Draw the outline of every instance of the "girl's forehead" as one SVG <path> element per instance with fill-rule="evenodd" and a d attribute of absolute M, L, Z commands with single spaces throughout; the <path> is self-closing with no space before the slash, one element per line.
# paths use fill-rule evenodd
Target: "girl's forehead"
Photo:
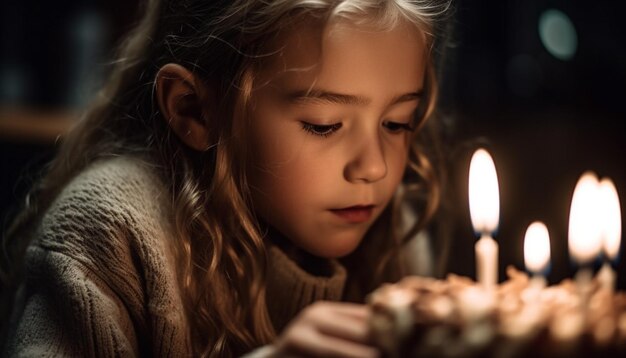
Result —
<path fill-rule="evenodd" d="M 272 55 L 268 57 L 259 72 L 264 83 L 277 82 L 290 87 L 302 87 L 325 76 L 342 77 L 348 72 L 354 72 L 361 68 L 376 68 L 383 72 L 387 71 L 392 72 L 390 66 L 398 66 L 405 71 L 410 72 L 418 68 L 425 54 L 425 36 L 416 26 L 402 21 L 392 28 L 382 30 L 368 25 L 357 25 L 347 20 L 340 20 L 327 23 L 314 19 L 306 19 L 281 31 L 269 45 Z"/>
<path fill-rule="evenodd" d="M 322 51 L 323 42 L 326 25 L 321 21 L 304 17 L 302 21 L 292 24 L 278 32 L 265 46 L 269 55 L 263 63 L 261 70 L 262 73 L 271 74 L 278 74 L 290 71 L 309 69 L 315 66 L 319 63 Z"/>

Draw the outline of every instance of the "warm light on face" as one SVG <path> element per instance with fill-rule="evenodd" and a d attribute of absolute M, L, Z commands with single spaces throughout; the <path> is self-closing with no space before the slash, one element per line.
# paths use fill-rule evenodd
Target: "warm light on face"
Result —
<path fill-rule="evenodd" d="M 621 239 L 621 212 L 619 199 L 617 191 L 613 183 L 610 179 L 603 179 L 600 183 L 600 209 L 601 211 L 600 218 L 602 222 L 601 229 L 601 237 L 605 254 L 609 260 L 613 260 L 616 258 L 619 251 Z"/>
<path fill-rule="evenodd" d="M 470 213 L 473 227 L 476 232 L 483 233 L 491 233 L 497 229 L 499 218 L 499 189 L 497 176 L 495 166 L 492 158 L 487 151 L 483 149 L 479 149 L 474 154 L 470 162 L 469 179 L 469 193 Z"/>
<path fill-rule="evenodd" d="M 599 189 L 599 182 L 597 176 L 591 172 L 586 172 L 580 178 L 575 188 L 572 200 L 569 219 L 569 250 L 572 257 L 579 263 L 588 263 L 597 257 L 601 249 L 602 243 L 600 227 L 601 223 L 600 219 L 602 203 L 600 202 Z"/>
<path fill-rule="evenodd" d="M 524 256 L 526 268 L 533 273 L 538 273 L 546 269 L 550 259 L 550 246 L 549 233 L 547 228 L 542 222 L 533 222 L 528 228 L 525 235 L 524 244 Z"/>
<path fill-rule="evenodd" d="M 268 59 L 259 74 L 258 87 L 251 98 L 249 126 L 246 130 L 249 154 L 247 174 L 255 212 L 262 220 L 286 238 L 297 248 L 319 257 L 334 258 L 344 257 L 354 251 L 393 198 L 407 167 L 410 132 L 403 126 L 411 120 L 420 99 L 417 95 L 407 101 L 396 101 L 408 94 L 420 93 L 424 87 L 427 47 L 422 34 L 411 25 L 402 23 L 387 31 L 358 26 L 349 22 L 337 22 L 328 27 L 318 19 L 310 19 L 294 25 L 292 31 L 284 31 L 276 39 L 277 55 Z M 368 213 L 348 212 L 337 212 L 356 206 L 368 206 Z"/>

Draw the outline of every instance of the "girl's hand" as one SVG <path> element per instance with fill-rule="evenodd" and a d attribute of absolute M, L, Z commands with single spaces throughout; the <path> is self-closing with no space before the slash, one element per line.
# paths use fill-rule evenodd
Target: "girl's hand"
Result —
<path fill-rule="evenodd" d="M 321 301 L 313 304 L 304 309 L 299 315 L 294 318 L 278 338 L 275 344 L 275 352 L 277 356 L 333 357 L 376 357 L 380 355 L 377 349 L 369 345 L 368 322 L 370 312 L 367 306 L 349 303 L 340 303 Z"/>

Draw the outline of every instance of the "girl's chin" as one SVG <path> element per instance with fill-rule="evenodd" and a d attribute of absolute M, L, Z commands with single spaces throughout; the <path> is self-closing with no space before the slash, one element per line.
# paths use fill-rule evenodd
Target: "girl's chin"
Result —
<path fill-rule="evenodd" d="M 339 232 L 335 231 L 326 232 L 322 229 L 319 234 L 314 236 L 308 235 L 312 230 L 307 230 L 308 233 L 300 236 L 296 232 L 286 235 L 271 226 L 269 232 L 273 242 L 283 249 L 289 256 L 297 257 L 303 254 L 325 259 L 337 259 L 348 255 L 355 251 L 361 242 L 365 234 L 362 230 L 355 230 Z"/>

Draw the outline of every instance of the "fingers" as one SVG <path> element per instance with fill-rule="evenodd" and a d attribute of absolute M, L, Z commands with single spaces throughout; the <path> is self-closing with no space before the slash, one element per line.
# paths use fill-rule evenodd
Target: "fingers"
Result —
<path fill-rule="evenodd" d="M 371 311 L 367 306 L 361 304 L 349 303 L 327 302 L 321 302 L 316 305 L 324 305 L 328 307 L 328 309 L 339 315 L 361 320 L 365 321 L 369 318 Z"/>
<path fill-rule="evenodd" d="M 365 320 L 347 315 L 344 315 L 329 311 L 321 314 L 313 315 L 310 319 L 312 323 L 317 329 L 320 332 L 326 335 L 333 336 L 356 342 L 362 342 L 364 343 L 368 341 L 368 328 L 367 323 Z"/>
<path fill-rule="evenodd" d="M 369 310 L 366 306 L 355 304 L 319 302 L 308 307 L 288 326 L 279 339 L 276 344 L 277 351 L 285 355 L 294 354 L 301 356 L 326 357 L 376 357 L 380 354 L 377 349 L 368 345 L 368 324 Z"/>
<path fill-rule="evenodd" d="M 307 356 L 322 357 L 332 357 L 353 358 L 361 357 L 366 358 L 379 356 L 378 350 L 372 347 L 333 336 L 327 335 L 311 326 L 298 327 L 292 332 L 292 337 L 288 351 L 297 354 L 302 354 Z"/>
<path fill-rule="evenodd" d="M 323 336 L 324 346 L 329 348 L 328 355 L 332 356 L 347 357 L 362 357 L 367 358 L 371 357 L 373 358 L 379 356 L 379 353 L 377 349 L 373 347 L 355 343 L 349 341 L 343 340 L 330 336 Z"/>

